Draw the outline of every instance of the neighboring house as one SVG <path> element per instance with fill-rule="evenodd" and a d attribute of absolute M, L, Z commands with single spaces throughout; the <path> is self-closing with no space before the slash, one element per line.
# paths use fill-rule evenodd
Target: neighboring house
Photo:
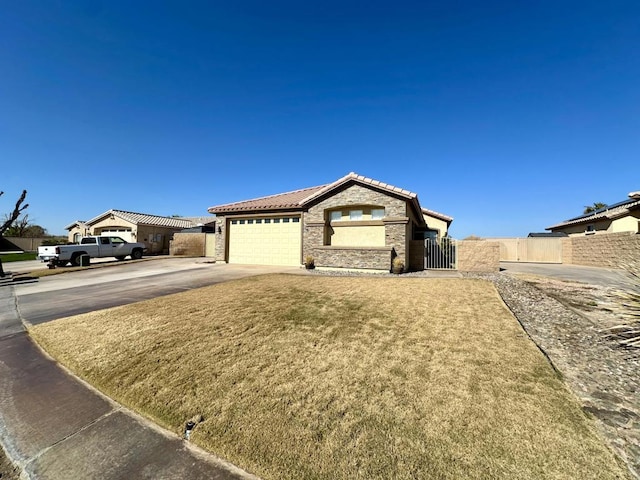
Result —
<path fill-rule="evenodd" d="M 214 225 L 216 218 L 211 216 L 201 217 L 168 217 L 117 210 L 112 209 L 99 215 L 88 221 L 77 221 L 64 228 L 69 231 L 68 236 L 69 242 L 76 243 L 84 236 L 91 235 L 102 235 L 117 236 L 131 242 L 142 242 L 146 244 L 148 254 L 169 253 L 169 243 L 173 234 L 185 229 L 203 225 Z"/>
<path fill-rule="evenodd" d="M 210 207 L 208 211 L 217 216 L 216 241 L 216 260 L 230 263 L 283 265 L 300 266 L 308 256 L 313 257 L 316 266 L 389 270 L 393 259 L 397 256 L 403 260 L 407 268 L 422 269 L 424 265 L 424 238 L 445 237 L 453 218 L 421 208 L 416 194 L 351 172 L 333 183 L 240 202 Z"/>
<path fill-rule="evenodd" d="M 570 236 L 578 236 L 596 234 L 624 232 L 629 232 L 640 233 L 640 191 L 628 193 L 629 198 L 621 202 L 599 209 L 594 212 L 582 215 L 552 226 L 545 228 L 553 232 L 563 232 Z"/>

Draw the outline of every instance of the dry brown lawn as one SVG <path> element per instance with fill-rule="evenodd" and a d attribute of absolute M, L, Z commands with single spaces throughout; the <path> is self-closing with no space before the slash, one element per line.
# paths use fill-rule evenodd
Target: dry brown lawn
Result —
<path fill-rule="evenodd" d="M 481 280 L 336 277 L 270 275 L 231 282 L 131 305 L 55 321 L 31 328 L 31 334 L 54 357 L 111 397 L 179 434 L 187 420 L 200 413 L 205 419 L 195 428 L 191 440 L 200 446 L 265 479 L 490 479 L 607 479 L 629 477 L 597 435 L 592 422 L 502 302 L 492 284 Z"/>

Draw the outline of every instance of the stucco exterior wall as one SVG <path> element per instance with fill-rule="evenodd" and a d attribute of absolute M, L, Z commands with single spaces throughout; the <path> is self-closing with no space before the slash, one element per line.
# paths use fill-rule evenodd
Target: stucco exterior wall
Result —
<path fill-rule="evenodd" d="M 111 228 L 115 227 L 119 227 L 130 228 L 135 231 L 136 225 L 132 223 L 117 217 L 111 218 L 107 217 L 102 220 L 92 225 L 91 227 L 94 232 L 104 228 L 111 227 Z"/>
<path fill-rule="evenodd" d="M 360 225 L 362 226 L 353 225 L 349 222 L 342 222 L 338 223 L 333 223 L 331 227 L 332 233 L 330 243 L 334 246 L 352 246 L 356 245 L 363 246 L 385 246 L 385 232 L 384 225 L 381 221 L 379 225 Z"/>
<path fill-rule="evenodd" d="M 80 237 L 91 235 L 90 230 L 89 228 L 84 225 L 80 226 L 75 226 L 71 229 L 69 230 L 68 237 L 68 242 L 70 243 L 74 243 L 75 241 L 76 233 Z"/>
<path fill-rule="evenodd" d="M 499 271 L 500 253 L 500 246 L 498 242 L 466 240 L 457 242 L 458 271 L 479 272 L 495 272 Z"/>
<path fill-rule="evenodd" d="M 611 233 L 626 232 L 640 233 L 640 218 L 630 215 L 625 217 L 617 219 L 612 222 L 609 230 Z"/>
<path fill-rule="evenodd" d="M 205 256 L 206 234 L 204 233 L 174 233 L 173 239 L 170 243 L 170 255 L 175 256 L 196 256 L 198 257 Z"/>
<path fill-rule="evenodd" d="M 595 235 L 626 232 L 640 233 L 640 213 L 634 212 L 623 217 L 612 220 L 608 219 L 603 219 L 592 222 L 588 224 L 583 224 L 564 227 L 552 230 L 566 233 L 572 237 L 577 237 L 589 235 Z M 587 226 L 589 226 L 593 229 L 587 233 Z"/>
<path fill-rule="evenodd" d="M 564 255 L 563 262 L 578 265 L 623 269 L 640 276 L 640 235 L 629 232 L 623 232 L 604 235 L 595 235 L 580 237 L 571 237 L 567 239 L 571 244 L 571 256 Z"/>
<path fill-rule="evenodd" d="M 442 238 L 444 236 L 448 233 L 448 227 L 447 222 L 437 218 L 431 216 L 427 214 L 422 214 L 429 230 L 437 230 L 439 233 L 438 238 Z"/>

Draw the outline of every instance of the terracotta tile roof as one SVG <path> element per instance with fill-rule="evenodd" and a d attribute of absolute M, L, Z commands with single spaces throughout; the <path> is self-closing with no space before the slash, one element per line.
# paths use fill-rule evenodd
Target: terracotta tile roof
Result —
<path fill-rule="evenodd" d="M 64 227 L 67 230 L 69 230 L 75 227 L 75 226 L 84 227 L 86 224 L 86 222 L 81 220 L 76 220 L 76 221 Z"/>
<path fill-rule="evenodd" d="M 422 213 L 449 223 L 453 221 L 453 217 L 448 216 L 444 214 L 431 210 L 424 208 L 422 208 Z"/>
<path fill-rule="evenodd" d="M 355 181 L 359 183 L 370 185 L 387 192 L 396 194 L 411 200 L 417 201 L 417 195 L 414 193 L 352 172 L 332 183 L 274 195 L 238 202 L 211 207 L 207 210 L 212 214 L 247 211 L 270 210 L 284 210 L 289 209 L 302 208 L 311 201 L 336 188 L 350 181 Z"/>
<path fill-rule="evenodd" d="M 216 217 L 212 215 L 207 215 L 209 216 L 187 217 L 180 217 L 184 220 L 187 220 L 191 222 L 192 226 L 205 225 L 209 225 L 215 223 L 216 219 Z"/>
<path fill-rule="evenodd" d="M 87 225 L 91 225 L 96 223 L 107 216 L 112 215 L 134 224 L 139 225 L 149 225 L 173 228 L 189 228 L 195 226 L 195 225 L 192 219 L 183 217 L 167 217 L 112 209 L 86 222 Z"/>
<path fill-rule="evenodd" d="M 405 189 L 403 189 L 351 172 L 350 173 L 334 182 L 325 186 L 312 194 L 301 202 L 304 204 L 339 186 L 348 182 L 354 180 L 360 183 L 367 184 L 386 191 L 390 193 L 398 194 L 409 199 L 413 199 L 418 198 L 416 194 Z"/>
<path fill-rule="evenodd" d="M 212 214 L 242 211 L 271 210 L 279 210 L 301 208 L 304 200 L 317 191 L 323 189 L 325 185 L 313 187 L 293 191 L 254 199 L 211 207 L 207 210 Z"/>
<path fill-rule="evenodd" d="M 630 193 L 631 198 L 613 205 L 602 208 L 592 213 L 581 215 L 549 227 L 546 227 L 545 230 L 551 230 L 573 225 L 585 224 L 600 220 L 612 219 L 612 220 L 629 214 L 631 210 L 635 210 L 640 208 L 640 200 L 637 195 L 633 196 Z M 631 192 L 635 194 L 637 192 Z"/>

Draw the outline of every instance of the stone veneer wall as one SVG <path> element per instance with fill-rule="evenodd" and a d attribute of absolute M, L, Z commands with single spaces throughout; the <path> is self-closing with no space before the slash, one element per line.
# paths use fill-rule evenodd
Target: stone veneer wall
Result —
<path fill-rule="evenodd" d="M 170 244 L 170 255 L 175 256 L 204 256 L 205 254 L 206 233 L 175 233 Z"/>
<path fill-rule="evenodd" d="M 459 241 L 457 244 L 457 262 L 459 271 L 480 272 L 497 272 L 500 268 L 499 264 L 500 260 L 500 244 L 496 242 L 477 240 L 479 241 L 470 240 L 465 241 Z"/>
<path fill-rule="evenodd" d="M 408 228 L 407 205 L 406 201 L 358 184 L 354 184 L 310 207 L 303 217 L 304 228 L 303 243 L 303 258 L 310 255 L 314 257 L 316 266 L 385 269 L 391 269 L 391 255 L 399 256 L 404 260 L 405 266 L 409 264 L 406 233 Z M 360 205 L 381 206 L 385 207 L 385 247 L 340 247 L 324 245 L 324 236 L 326 222 L 325 211 L 341 207 L 360 206 Z"/>
<path fill-rule="evenodd" d="M 310 247 L 307 254 L 313 256 L 315 265 L 319 267 L 341 267 L 359 269 L 369 269 L 390 271 L 391 267 L 393 253 L 393 249 L 389 247 L 342 247 L 321 246 L 317 247 Z"/>
<path fill-rule="evenodd" d="M 226 217 L 217 215 L 216 222 L 216 228 L 215 251 L 215 258 L 216 262 L 226 262 L 226 248 L 227 226 Z"/>
<path fill-rule="evenodd" d="M 635 275 L 640 276 L 640 235 L 632 232 L 619 232 L 621 233 L 598 234 L 581 237 L 571 237 L 563 240 L 563 263 L 570 264 L 620 269 L 624 269 Z M 570 249 L 570 255 L 567 255 L 567 242 Z"/>

